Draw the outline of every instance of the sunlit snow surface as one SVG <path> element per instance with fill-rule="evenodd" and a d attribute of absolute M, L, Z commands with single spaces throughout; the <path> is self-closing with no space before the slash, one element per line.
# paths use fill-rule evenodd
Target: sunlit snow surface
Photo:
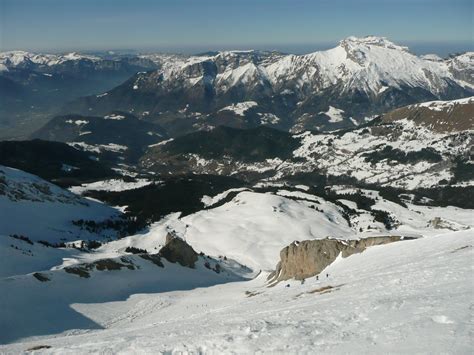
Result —
<path fill-rule="evenodd" d="M 312 353 L 316 352 L 337 353 L 431 353 L 469 353 L 472 348 L 472 281 L 473 235 L 471 231 L 463 231 L 371 248 L 361 254 L 338 260 L 324 271 L 329 277 L 307 279 L 303 285 L 298 281 L 280 284 L 272 288 L 265 287 L 266 273 L 252 281 L 238 282 L 193 290 L 156 293 L 139 293 L 119 302 L 71 304 L 71 308 L 96 325 L 96 329 L 70 331 L 59 336 L 30 339 L 20 343 L 0 347 L 0 351 L 20 352 L 35 345 L 43 344 L 51 346 L 46 353 L 93 353 L 103 351 L 114 353 L 156 353 L 173 351 L 215 353 Z M 38 288 L 47 287 L 31 280 L 31 291 L 40 292 Z M 28 313 L 41 299 L 36 299 L 22 310 Z M 326 293 L 315 291 L 326 286 L 335 287 Z M 106 287 L 91 280 L 89 284 Z M 51 315 L 59 310 L 51 306 Z"/>
<path fill-rule="evenodd" d="M 118 211 L 100 202 L 81 198 L 71 192 L 62 189 L 35 176 L 16 169 L 0 166 L 0 181 L 1 185 L 0 204 L 0 235 L 18 234 L 27 236 L 33 240 L 45 240 L 52 243 L 82 239 L 99 239 L 98 235 L 81 229 L 73 224 L 72 221 L 81 219 L 98 221 L 118 217 Z"/>
<path fill-rule="evenodd" d="M 361 233 L 357 232 L 369 217 L 363 213 L 351 219 L 351 228 L 341 214 L 342 208 L 304 191 L 289 191 L 282 188 L 275 193 L 261 193 L 233 190 L 238 195 L 219 206 L 180 218 L 176 213 L 153 225 L 147 232 L 108 243 L 90 254 L 70 249 L 51 249 L 37 244 L 30 246 L 16 240 L 4 239 L 0 249 L 2 260 L 11 260 L 3 266 L 3 277 L 0 281 L 2 307 L 0 311 L 1 341 L 14 343 L 0 346 L 0 351 L 20 352 L 36 345 L 50 345 L 45 353 L 93 353 L 103 351 L 114 353 L 154 353 L 179 351 L 213 353 L 311 353 L 315 351 L 328 353 L 433 352 L 467 353 L 472 343 L 472 268 L 474 237 L 472 211 L 452 207 L 436 208 L 408 204 L 408 209 L 381 198 L 376 191 L 362 190 L 362 194 L 379 198 L 374 208 L 385 210 L 395 215 L 401 224 L 390 232 L 371 220 L 372 230 Z M 327 237 L 358 238 L 371 235 L 390 234 L 416 236 L 423 238 L 374 247 L 345 259 L 339 258 L 321 273 L 320 280 L 290 281 L 268 288 L 266 278 L 279 259 L 279 251 L 293 241 Z M 204 259 L 200 260 L 194 270 L 164 261 L 165 267 L 161 268 L 124 251 L 128 245 L 156 252 L 164 244 L 166 235 L 171 229 L 196 249 L 220 261 L 227 272 L 218 274 L 204 267 Z M 123 258 L 131 260 L 140 268 L 135 270 L 93 271 L 89 279 L 63 272 L 64 267 L 106 258 Z M 436 229 L 428 222 L 439 216 L 452 228 L 460 230 Z M 203 199 L 211 206 L 227 198 L 230 192 Z M 48 282 L 39 282 L 28 272 L 40 271 L 52 279 Z M 34 257 L 19 253 L 8 244 L 30 249 Z M 334 186 L 341 193 L 352 193 L 351 188 Z M 248 266 L 253 270 L 242 268 L 241 264 Z M 332 286 L 325 292 L 320 288 Z"/>
<path fill-rule="evenodd" d="M 127 182 L 121 179 L 111 179 L 107 180 L 103 180 L 91 183 L 82 184 L 82 185 L 70 187 L 70 191 L 71 191 L 77 194 L 81 194 L 88 190 L 103 191 L 122 191 L 140 188 L 148 185 L 152 183 L 152 182 L 145 179 L 138 179 L 132 182 Z"/>

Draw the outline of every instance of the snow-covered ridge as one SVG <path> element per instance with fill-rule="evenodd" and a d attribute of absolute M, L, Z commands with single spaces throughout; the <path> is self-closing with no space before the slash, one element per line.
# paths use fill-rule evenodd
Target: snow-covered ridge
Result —
<path fill-rule="evenodd" d="M 364 45 L 369 46 L 375 46 L 392 49 L 400 50 L 404 51 L 408 51 L 408 47 L 402 46 L 397 45 L 389 40 L 385 37 L 372 36 L 360 37 L 350 36 L 340 42 L 340 45 L 343 46 L 347 45 L 356 46 Z"/>
<path fill-rule="evenodd" d="M 101 59 L 99 57 L 77 53 L 78 52 L 73 52 L 65 54 L 39 54 L 23 51 L 10 51 L 6 52 L 0 52 L 0 63 L 7 68 L 11 67 L 13 68 L 22 65 L 26 64 L 29 62 L 40 65 L 48 66 L 52 66 L 64 63 L 64 62 L 71 61 L 85 60 L 92 61 L 98 61 Z"/>
<path fill-rule="evenodd" d="M 443 101 L 439 100 L 435 101 L 425 102 L 418 104 L 410 105 L 409 107 L 413 108 L 414 107 L 424 107 L 434 111 L 442 111 L 453 107 L 456 105 L 465 105 L 474 104 L 474 96 L 470 97 L 456 100 Z"/>
<path fill-rule="evenodd" d="M 53 202 L 58 202 L 66 204 L 80 204 L 86 202 L 76 198 L 76 196 L 34 175 L 29 174 L 17 169 L 3 166 L 0 165 L 0 190 L 2 198 L 15 202 L 16 201 L 23 201 L 44 202 L 48 201 Z"/>
<path fill-rule="evenodd" d="M 104 236 L 82 230 L 71 222 L 80 219 L 99 221 L 112 218 L 117 218 L 119 215 L 118 211 L 99 202 L 82 198 L 70 192 L 48 182 L 34 175 L 12 168 L 0 166 L 0 235 L 6 235 L 15 234 L 27 236 L 33 240 L 44 240 L 54 243 L 64 240 L 91 239 L 98 239 Z M 112 236 L 115 232 L 106 231 L 105 236 Z"/>
<path fill-rule="evenodd" d="M 435 132 L 444 133 L 453 133 L 457 132 L 470 131 L 474 130 L 474 97 L 468 97 L 463 99 L 443 101 L 432 101 L 415 104 L 399 108 L 388 113 L 382 116 L 382 122 L 410 121 L 415 123 L 419 126 L 424 126 Z"/>
<path fill-rule="evenodd" d="M 149 185 L 153 183 L 153 182 L 146 179 L 138 179 L 132 182 L 127 182 L 121 179 L 111 179 L 107 180 L 103 180 L 71 187 L 69 190 L 76 194 L 81 194 L 85 192 L 90 190 L 101 191 L 123 191 L 128 190 L 135 189 Z"/>
<path fill-rule="evenodd" d="M 234 86 L 242 83 L 252 86 L 264 83 L 271 83 L 275 92 L 280 88 L 302 94 L 306 88 L 319 91 L 339 83 L 343 83 L 343 90 L 348 91 L 357 89 L 369 93 L 382 94 L 381 88 L 387 86 L 397 88 L 402 86 L 421 87 L 439 96 L 450 83 L 457 81 L 450 70 L 451 66 L 458 62 L 454 59 L 435 61 L 430 57 L 424 58 L 410 53 L 406 47 L 397 45 L 383 37 L 368 36 L 363 38 L 350 37 L 343 40 L 333 49 L 302 55 L 277 55 L 264 59 L 256 59 L 250 51 L 221 52 L 210 56 L 193 56 L 164 64 L 160 71 L 164 80 L 186 79 L 193 85 L 198 80 L 203 80 L 207 74 L 196 67 L 206 62 L 217 63 L 218 71 L 215 77 L 209 76 L 208 80 L 214 80 L 219 90 L 225 92 Z M 459 56 L 459 60 L 465 67 L 467 62 L 472 67 L 473 58 L 466 54 Z M 287 81 L 295 79 L 290 88 Z"/>

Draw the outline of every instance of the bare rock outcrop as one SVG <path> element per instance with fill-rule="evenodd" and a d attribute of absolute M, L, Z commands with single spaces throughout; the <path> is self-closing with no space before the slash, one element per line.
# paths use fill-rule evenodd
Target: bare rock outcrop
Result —
<path fill-rule="evenodd" d="M 380 245 L 413 238 L 395 236 L 381 236 L 355 240 L 326 239 L 314 240 L 307 240 L 300 242 L 294 242 L 280 251 L 280 261 L 277 265 L 276 269 L 273 273 L 269 275 L 269 280 L 273 282 L 283 281 L 294 278 L 300 280 L 317 275 L 335 260 L 339 254 L 344 258 L 356 253 L 360 253 L 370 246 Z"/>
<path fill-rule="evenodd" d="M 164 258 L 170 262 L 174 263 L 178 262 L 182 266 L 193 268 L 195 267 L 195 263 L 198 259 L 198 255 L 191 246 L 184 241 L 184 240 L 169 233 L 168 233 L 166 237 L 166 241 L 165 246 L 162 247 L 159 252 L 159 255 Z"/>

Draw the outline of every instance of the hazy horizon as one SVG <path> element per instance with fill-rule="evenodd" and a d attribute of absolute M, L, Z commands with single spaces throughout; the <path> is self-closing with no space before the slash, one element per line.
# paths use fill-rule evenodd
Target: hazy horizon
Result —
<path fill-rule="evenodd" d="M 35 49 L 27 48 L 2 48 L 1 51 L 21 51 L 57 54 L 75 52 L 89 54 L 97 53 L 114 52 L 114 54 L 151 53 L 163 53 L 193 55 L 215 51 L 240 50 L 250 50 L 273 51 L 291 54 L 303 54 L 326 50 L 337 46 L 338 41 L 307 44 L 299 44 L 255 45 L 215 46 L 217 45 L 201 46 L 165 47 L 153 46 L 138 48 L 74 48 L 74 47 L 58 49 L 50 48 Z M 436 54 L 443 57 L 456 53 L 474 51 L 474 43 L 465 41 L 451 42 L 420 42 L 392 41 L 400 45 L 407 46 L 410 51 L 418 55 L 431 54 Z"/>
<path fill-rule="evenodd" d="M 272 50 L 300 54 L 333 47 L 341 40 L 349 36 L 362 37 L 368 35 L 384 36 L 396 43 L 408 46 L 416 54 L 434 53 L 445 56 L 449 53 L 473 50 L 472 0 L 361 0 L 356 2 L 347 0 L 245 0 L 233 1 L 211 0 L 164 0 L 160 1 L 138 0 L 132 2 L 123 0 L 81 1 L 37 0 L 0 0 L 0 50 L 26 50 L 36 52 L 99 51 L 127 49 L 144 52 L 194 53 L 217 50 L 244 49 Z"/>

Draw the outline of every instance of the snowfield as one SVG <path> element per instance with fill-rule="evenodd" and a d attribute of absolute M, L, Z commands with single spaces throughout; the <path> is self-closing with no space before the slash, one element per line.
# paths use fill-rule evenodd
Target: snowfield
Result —
<path fill-rule="evenodd" d="M 336 122 L 340 122 L 344 120 L 343 115 L 344 111 L 340 109 L 336 108 L 332 106 L 329 106 L 329 108 L 327 112 L 321 112 L 318 114 L 323 114 L 329 117 L 329 122 L 336 123 Z"/>
<path fill-rule="evenodd" d="M 209 208 L 181 218 L 177 212 L 152 225 L 144 233 L 109 242 L 90 252 L 69 248 L 50 248 L 5 236 L 1 237 L 0 252 L 2 263 L 0 323 L 0 352 L 19 353 L 43 344 L 45 353 L 68 354 L 105 352 L 114 353 L 315 353 L 374 353 L 441 352 L 468 353 L 472 347 L 472 280 L 474 241 L 472 211 L 451 207 L 441 208 L 408 204 L 406 208 L 384 199 L 376 191 L 360 190 L 363 195 L 376 199 L 375 209 L 384 210 L 397 218 L 399 224 L 391 232 L 353 201 L 341 201 L 360 213 L 351 215 L 350 225 L 343 215 L 343 207 L 301 190 L 287 190 L 282 187 L 273 193 L 260 193 L 249 190 L 234 189 L 213 197 L 202 197 Z M 316 278 L 284 282 L 269 288 L 267 277 L 278 261 L 280 250 L 295 240 L 316 239 L 328 236 L 348 239 L 387 234 L 419 237 L 372 248 L 346 258 L 339 257 Z M 141 248 L 155 254 L 164 244 L 166 235 L 171 231 L 186 241 L 198 252 L 203 252 L 193 270 L 162 259 L 163 267 L 126 251 L 127 247 Z M 123 264 L 118 270 L 91 269 L 89 278 L 66 272 L 68 268 L 96 263 L 108 259 Z M 221 265 L 222 273 L 217 273 L 205 266 L 206 262 Z M 358 191 L 342 186 L 334 186 L 339 193 L 351 194 Z M 35 272 L 49 279 L 41 282 Z"/>
<path fill-rule="evenodd" d="M 471 230 L 446 234 L 370 248 L 361 254 L 338 260 L 322 272 L 330 277 L 310 278 L 304 283 L 293 281 L 270 288 L 266 287 L 266 274 L 261 274 L 256 279 L 190 290 L 155 293 L 141 292 L 118 301 L 97 303 L 93 300 L 71 304 L 70 312 L 74 311 L 83 319 L 82 330 L 70 330 L 60 335 L 29 338 L 17 343 L 1 346 L 0 351 L 17 353 L 37 345 L 47 345 L 46 353 L 63 354 L 104 352 L 125 354 L 138 353 L 311 353 L 315 351 L 329 353 L 431 353 L 469 353 L 472 349 L 472 268 L 474 235 Z M 51 321 L 55 320 L 61 310 L 56 304 L 43 314 Z M 35 298 L 30 306 L 23 305 L 25 313 L 33 311 L 42 298 Z M 32 291 L 47 286 L 31 280 Z M 12 288 L 15 281 L 10 281 L 8 287 Z"/>
<path fill-rule="evenodd" d="M 70 191 L 76 194 L 82 194 L 87 191 L 91 190 L 102 191 L 123 191 L 128 190 L 135 189 L 146 186 L 152 183 L 154 183 L 145 179 L 136 179 L 136 181 L 131 182 L 127 182 L 121 179 L 111 179 L 107 180 L 98 181 L 91 183 L 83 184 L 79 186 L 74 186 L 70 188 Z"/>
<path fill-rule="evenodd" d="M 35 176 L 16 169 L 0 166 L 0 182 L 5 182 L 0 187 L 0 235 L 18 234 L 27 236 L 33 240 L 45 240 L 52 243 L 82 239 L 98 239 L 112 235 L 109 231 L 105 231 L 102 235 L 89 232 L 73 225 L 72 221 L 81 219 L 87 220 L 101 221 L 120 217 L 118 211 L 100 202 L 82 198 L 66 190 L 62 189 Z"/>

